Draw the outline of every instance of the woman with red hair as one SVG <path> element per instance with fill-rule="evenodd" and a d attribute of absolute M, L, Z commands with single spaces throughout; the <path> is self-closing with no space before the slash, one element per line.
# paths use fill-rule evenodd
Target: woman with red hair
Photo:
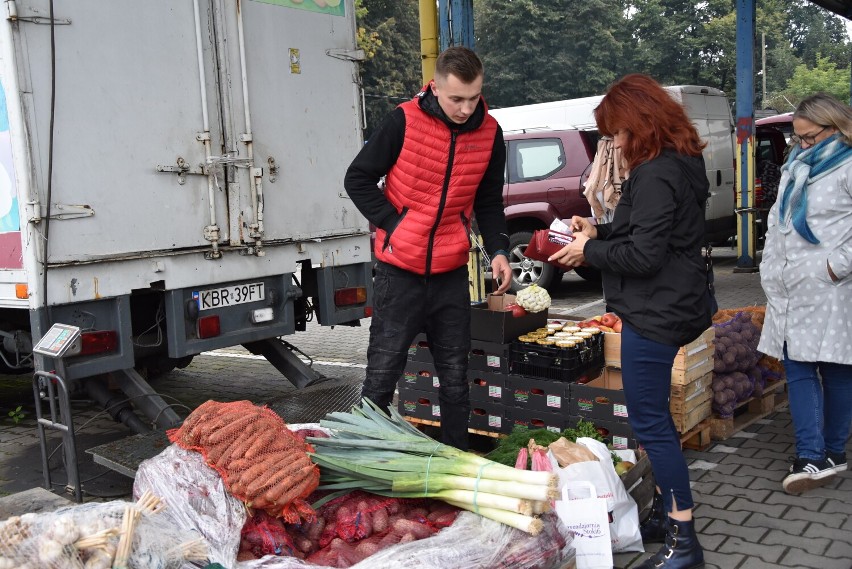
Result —
<path fill-rule="evenodd" d="M 669 408 L 671 369 L 679 347 L 692 341 L 711 325 L 712 297 L 708 291 L 707 265 L 702 253 L 705 205 L 709 188 L 702 152 L 704 145 L 684 109 L 664 88 L 647 75 L 631 74 L 612 85 L 594 113 L 600 134 L 612 137 L 630 170 L 611 223 L 596 225 L 586 218 L 574 217 L 571 224 L 577 238 L 550 259 L 574 266 L 584 263 L 602 270 L 604 296 L 609 309 L 623 320 L 621 355 L 623 382 L 631 426 L 649 456 L 658 486 L 650 516 L 641 524 L 643 542 L 664 541 L 665 545 L 640 568 L 690 569 L 704 567 L 703 552 L 695 533 L 688 470 Z"/>

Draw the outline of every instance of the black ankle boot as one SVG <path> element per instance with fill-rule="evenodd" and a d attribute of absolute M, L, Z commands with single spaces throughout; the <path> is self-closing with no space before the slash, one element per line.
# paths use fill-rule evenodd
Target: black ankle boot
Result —
<path fill-rule="evenodd" d="M 667 513 L 665 511 L 662 495 L 655 492 L 650 512 L 648 516 L 644 521 L 640 523 L 640 531 L 643 543 L 649 543 L 664 542 L 666 534 Z"/>
<path fill-rule="evenodd" d="M 695 533 L 694 520 L 685 522 L 668 518 L 667 534 L 665 540 L 665 544 L 657 553 L 635 569 L 701 569 L 705 566 L 704 562 L 703 551 Z"/>

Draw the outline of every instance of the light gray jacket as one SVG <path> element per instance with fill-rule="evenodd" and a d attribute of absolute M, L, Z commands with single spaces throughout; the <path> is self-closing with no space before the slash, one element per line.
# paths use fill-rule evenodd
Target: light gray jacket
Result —
<path fill-rule="evenodd" d="M 852 364 L 852 159 L 808 187 L 807 219 L 809 226 L 821 243 L 814 245 L 802 238 L 793 227 L 784 228 L 779 225 L 779 210 L 781 197 L 789 179 L 789 172 L 785 171 L 779 184 L 779 196 L 769 213 L 766 241 L 760 266 L 761 283 L 767 298 L 766 316 L 758 350 L 781 360 L 783 343 L 787 343 L 788 356 L 796 361 Z M 833 282 L 826 267 L 828 263 L 838 280 Z"/>

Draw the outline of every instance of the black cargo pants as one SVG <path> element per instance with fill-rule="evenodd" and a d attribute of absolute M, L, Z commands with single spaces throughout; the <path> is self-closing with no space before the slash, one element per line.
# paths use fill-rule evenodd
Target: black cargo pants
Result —
<path fill-rule="evenodd" d="M 463 450 L 468 448 L 468 424 L 470 412 L 469 387 L 467 380 L 468 355 L 470 350 L 470 298 L 467 266 L 449 272 L 425 277 L 378 261 L 374 278 L 374 303 L 368 352 L 368 362 L 362 396 L 367 397 L 385 410 L 391 403 L 395 388 L 404 371 L 409 347 L 418 333 L 425 331 L 438 376 L 442 442 Z"/>

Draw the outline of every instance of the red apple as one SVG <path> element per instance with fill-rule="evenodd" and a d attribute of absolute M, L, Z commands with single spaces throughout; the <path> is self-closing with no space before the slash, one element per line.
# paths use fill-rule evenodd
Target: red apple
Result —
<path fill-rule="evenodd" d="M 527 312 L 524 308 L 519 305 L 515 303 L 509 304 L 504 308 L 511 311 L 513 316 L 517 318 L 525 316 Z"/>

